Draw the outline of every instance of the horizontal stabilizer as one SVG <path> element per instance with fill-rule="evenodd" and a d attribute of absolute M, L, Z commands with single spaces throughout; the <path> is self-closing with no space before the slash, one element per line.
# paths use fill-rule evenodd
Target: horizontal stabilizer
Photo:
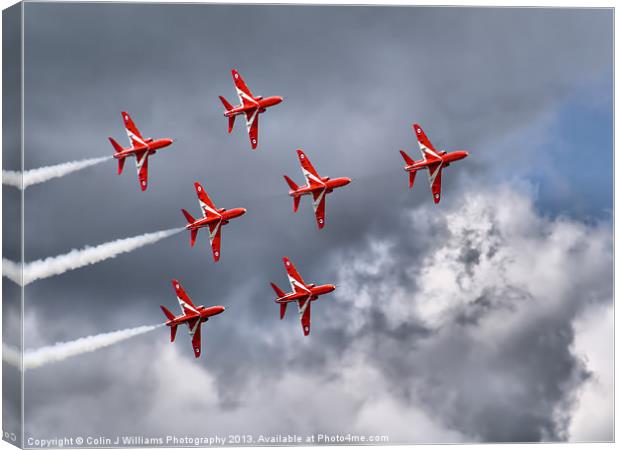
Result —
<path fill-rule="evenodd" d="M 284 174 L 284 178 L 287 183 L 292 190 L 296 191 L 299 187 L 292 179 L 285 175 Z"/>
<path fill-rule="evenodd" d="M 407 155 L 403 150 L 400 150 L 400 152 L 407 165 L 413 165 L 415 162 L 412 158 Z"/>
<path fill-rule="evenodd" d="M 197 237 L 198 229 L 193 229 L 191 230 L 190 231 L 190 245 L 192 248 L 195 244 Z"/>
<path fill-rule="evenodd" d="M 118 160 L 118 172 L 117 172 L 119 175 L 122 174 L 124 166 L 125 160 L 125 158 L 122 158 Z"/>
<path fill-rule="evenodd" d="M 285 295 L 285 293 L 275 284 L 270 282 L 271 286 L 279 298 L 284 297 Z"/>
<path fill-rule="evenodd" d="M 165 306 L 161 305 L 160 306 L 160 307 L 167 318 L 169 320 L 171 320 L 175 318 L 174 314 L 171 313 Z"/>
<path fill-rule="evenodd" d="M 117 153 L 122 152 L 123 150 L 122 146 L 121 146 L 111 137 L 109 137 L 109 139 L 112 145 Z"/>
<path fill-rule="evenodd" d="M 219 98 L 226 110 L 227 111 L 229 111 L 233 109 L 233 107 L 223 96 L 219 96 Z"/>
<path fill-rule="evenodd" d="M 194 222 L 196 222 L 195 221 L 194 217 L 187 211 L 188 210 L 182 209 L 182 213 L 183 213 L 186 219 L 190 224 Z"/>
<path fill-rule="evenodd" d="M 414 170 L 410 172 L 409 173 L 409 188 L 412 189 L 414 185 L 415 178 L 417 171 L 418 170 Z"/>
<path fill-rule="evenodd" d="M 171 325 L 171 335 L 170 333 L 171 342 L 174 342 L 177 330 L 177 325 L 173 325 L 172 327 Z"/>
<path fill-rule="evenodd" d="M 281 320 L 284 319 L 286 311 L 286 310 L 288 303 L 280 303 L 280 318 Z"/>

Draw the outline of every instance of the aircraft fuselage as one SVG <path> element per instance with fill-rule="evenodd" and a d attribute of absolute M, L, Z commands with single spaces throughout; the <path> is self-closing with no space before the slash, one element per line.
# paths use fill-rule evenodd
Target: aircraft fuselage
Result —
<path fill-rule="evenodd" d="M 146 146 L 142 147 L 137 147 L 123 148 L 123 151 L 114 153 L 113 157 L 117 159 L 122 159 L 131 156 L 135 156 L 139 152 L 145 151 L 145 150 L 149 152 L 149 155 L 154 154 L 158 150 L 171 145 L 175 140 L 168 138 L 156 139 L 158 140 L 148 139 L 145 140 Z"/>
<path fill-rule="evenodd" d="M 165 324 L 169 326 L 177 325 L 185 323 L 193 319 L 200 317 L 201 322 L 205 322 L 210 317 L 220 314 L 225 311 L 225 306 L 213 306 L 209 307 L 199 306 L 195 309 L 199 312 L 197 313 L 177 316 L 172 319 L 168 320 Z"/>
<path fill-rule="evenodd" d="M 325 188 L 330 194 L 334 189 L 348 185 L 352 181 L 351 178 L 345 177 L 330 179 L 330 177 L 322 177 L 321 180 L 323 183 L 323 185 L 310 186 L 308 185 L 300 186 L 298 189 L 289 191 L 289 196 L 295 197 L 312 194 L 314 192 L 321 191 Z"/>
<path fill-rule="evenodd" d="M 286 303 L 294 301 L 309 299 L 313 301 L 317 300 L 319 296 L 329 293 L 335 290 L 336 286 L 332 284 L 328 284 L 316 286 L 313 284 L 307 285 L 308 291 L 294 292 L 287 293 L 286 295 L 275 300 L 276 303 Z"/>
<path fill-rule="evenodd" d="M 447 152 L 443 151 L 438 154 L 441 159 L 441 162 L 444 167 L 451 163 L 465 158 L 469 155 L 467 151 L 461 151 Z M 436 160 L 420 160 L 411 165 L 406 166 L 405 169 L 407 171 L 413 171 L 425 168 L 440 163 Z"/>
<path fill-rule="evenodd" d="M 282 102 L 284 98 L 277 96 L 265 97 L 267 98 L 257 97 L 255 98 L 256 104 L 249 103 L 246 105 L 237 105 L 232 109 L 224 112 L 224 117 L 229 117 L 238 115 L 243 114 L 247 111 L 252 111 L 257 108 L 259 108 L 259 112 L 265 112 L 266 109 L 272 106 L 274 106 Z"/>
<path fill-rule="evenodd" d="M 217 210 L 220 216 L 210 217 L 205 217 L 201 218 L 190 224 L 187 224 L 185 228 L 188 230 L 192 230 L 201 228 L 206 227 L 213 223 L 217 223 L 218 221 L 222 221 L 222 224 L 226 224 L 232 219 L 243 215 L 247 212 L 245 208 L 234 208 L 229 210 L 223 209 Z"/>

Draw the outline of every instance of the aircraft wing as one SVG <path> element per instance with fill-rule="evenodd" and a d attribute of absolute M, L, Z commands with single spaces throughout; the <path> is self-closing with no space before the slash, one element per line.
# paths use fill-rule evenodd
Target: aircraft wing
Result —
<path fill-rule="evenodd" d="M 303 174 L 309 186 L 314 187 L 320 186 L 324 186 L 325 184 L 321 179 L 317 172 L 313 166 L 305 153 L 300 149 L 297 150 L 299 160 Z"/>
<path fill-rule="evenodd" d="M 258 142 L 258 132 L 259 116 L 259 112 L 258 108 L 254 108 L 245 112 L 246 116 L 246 123 L 250 141 L 252 149 L 256 149 Z"/>
<path fill-rule="evenodd" d="M 441 160 L 441 158 L 436 150 L 422 129 L 418 124 L 414 124 L 413 126 L 418 142 L 424 160 Z"/>
<path fill-rule="evenodd" d="M 221 220 L 217 221 L 217 222 L 209 224 L 209 233 L 210 242 L 214 259 L 217 262 L 220 258 L 221 234 Z"/>
<path fill-rule="evenodd" d="M 148 184 L 148 159 L 149 155 L 148 150 L 143 150 L 145 151 L 140 151 L 135 154 L 136 158 L 136 164 L 138 177 L 140 186 L 142 191 L 146 191 Z"/>
<path fill-rule="evenodd" d="M 436 204 L 440 202 L 441 193 L 441 189 L 442 169 L 443 171 L 442 163 L 438 163 L 429 166 L 429 177 L 433 199 Z"/>
<path fill-rule="evenodd" d="M 192 345 L 194 352 L 195 357 L 198 358 L 201 353 L 201 321 L 199 317 L 188 322 L 188 326 L 190 327 L 190 334 L 192 337 Z"/>
<path fill-rule="evenodd" d="M 300 300 L 298 303 L 299 312 L 301 321 L 302 329 L 305 336 L 308 336 L 310 333 L 311 311 L 311 301 L 309 298 L 305 300 Z"/>
<path fill-rule="evenodd" d="M 233 69 L 232 71 L 233 81 L 240 101 L 244 106 L 253 105 L 258 106 L 258 102 L 255 100 L 253 95 L 241 76 L 237 70 Z"/>
<path fill-rule="evenodd" d="M 131 146 L 134 147 L 143 147 L 147 146 L 147 145 L 144 139 L 141 135 L 135 124 L 127 112 L 122 112 L 123 119 L 127 135 Z"/>
<path fill-rule="evenodd" d="M 285 256 L 283 259 L 284 264 L 291 287 L 294 292 L 310 293 L 310 290 L 306 286 L 306 284 L 295 268 L 292 262 Z"/>
<path fill-rule="evenodd" d="M 178 301 L 183 313 L 186 315 L 190 315 L 199 314 L 195 306 L 189 297 L 184 290 L 180 283 L 176 279 L 171 281 L 176 294 Z"/>
<path fill-rule="evenodd" d="M 211 217 L 220 216 L 215 205 L 210 198 L 202 186 L 197 182 L 194 183 L 200 206 L 203 213 L 203 217 Z"/>
<path fill-rule="evenodd" d="M 321 229 L 325 226 L 325 211 L 326 193 L 326 189 L 323 189 L 319 191 L 313 191 L 313 207 L 318 227 Z"/>

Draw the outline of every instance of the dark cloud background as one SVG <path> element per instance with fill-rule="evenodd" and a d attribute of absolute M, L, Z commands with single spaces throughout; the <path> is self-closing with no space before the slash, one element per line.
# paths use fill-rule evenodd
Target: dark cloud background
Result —
<path fill-rule="evenodd" d="M 26 190 L 26 261 L 63 253 L 70 249 L 184 224 L 179 208 L 198 211 L 192 182 L 202 181 L 219 207 L 247 207 L 248 213 L 223 229 L 222 261 L 213 264 L 204 232 L 193 250 L 185 233 L 107 262 L 27 286 L 27 348 L 161 320 L 158 304 L 176 306 L 169 280 L 177 276 L 197 303 L 226 305 L 229 309 L 203 330 L 205 355 L 195 362 L 186 335 L 170 346 L 165 329 L 104 350 L 26 373 L 26 432 L 41 437 L 63 434 L 172 433 L 351 432 L 389 434 L 393 442 L 564 440 L 571 437 L 567 431 L 579 388 L 589 377 L 588 368 L 573 351 L 573 322 L 589 303 L 611 302 L 611 140 L 593 139 L 587 148 L 557 138 L 567 128 L 562 111 L 596 110 L 602 118 L 578 123 L 577 138 L 611 134 L 612 10 L 159 5 L 34 3 L 25 5 L 26 169 L 112 153 L 106 137 L 124 138 L 120 110 L 130 111 L 144 136 L 170 136 L 179 140 L 151 159 L 149 191 L 141 193 L 131 165 L 120 178 L 111 162 Z M 442 205 L 433 205 L 422 173 L 415 191 L 408 191 L 398 148 L 418 157 L 411 122 L 420 122 L 438 147 L 469 149 L 471 157 L 445 172 Z M 280 257 L 289 255 L 307 280 L 339 283 L 339 291 L 313 308 L 313 333 L 304 339 L 294 314 L 280 323 L 268 281 L 286 285 Z M 303 147 L 321 174 L 353 177 L 353 183 L 327 198 L 327 228 L 318 232 L 307 202 L 293 215 L 282 173 L 302 181 L 294 150 Z M 236 67 L 256 94 L 285 96 L 285 102 L 261 116 L 259 150 L 252 153 L 242 122 L 229 137 L 217 95 L 235 100 L 229 69 Z M 520 274 L 532 260 L 515 252 L 521 244 L 553 249 L 564 220 L 575 248 L 562 248 L 545 273 L 524 281 Z M 589 189 L 564 184 L 553 163 L 555 158 L 601 174 L 602 181 Z M 465 284 L 451 292 L 423 271 L 427 264 L 446 276 L 486 287 L 475 295 Z M 423 305 L 431 286 L 443 287 L 434 304 L 448 305 L 429 316 Z M 472 224 L 491 223 L 490 229 L 449 228 L 461 215 Z M 507 271 L 491 273 L 493 284 L 477 275 L 481 262 Z M 384 245 L 390 250 L 373 273 L 366 267 Z M 565 265 L 588 268 L 570 278 L 557 275 Z M 521 266 L 494 260 L 502 252 Z M 521 217 L 500 201 L 521 205 Z M 515 323 L 506 331 L 493 321 Z M 493 200 L 501 185 L 509 191 Z M 551 293 L 538 287 L 553 281 Z"/>

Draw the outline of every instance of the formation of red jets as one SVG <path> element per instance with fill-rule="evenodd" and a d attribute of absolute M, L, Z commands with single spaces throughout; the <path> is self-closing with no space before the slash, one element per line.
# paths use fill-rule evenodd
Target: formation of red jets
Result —
<path fill-rule="evenodd" d="M 352 179 L 345 177 L 339 178 L 321 177 L 315 169 L 304 151 L 298 148 L 297 153 L 306 185 L 300 186 L 284 174 L 285 180 L 290 188 L 288 195 L 293 198 L 293 211 L 297 213 L 301 197 L 307 195 L 312 197 L 312 204 L 318 228 L 322 229 L 325 225 L 325 197 L 335 189 L 348 185 Z M 414 123 L 413 128 L 423 158 L 416 162 L 402 150 L 399 150 L 406 164 L 403 169 L 409 174 L 409 187 L 413 188 L 417 170 L 428 169 L 432 197 L 436 204 L 440 202 L 442 171 L 452 163 L 468 156 L 466 151 L 447 152 L 435 149 L 420 126 Z M 196 182 L 195 187 L 201 211 L 201 217 L 196 219 L 186 209 L 181 210 L 187 221 L 186 229 L 190 232 L 190 245 L 194 247 L 199 228 L 208 228 L 214 262 L 219 261 L 221 254 L 221 227 L 246 213 L 245 208 L 218 209 L 200 183 Z M 277 96 L 265 97 L 253 95 L 238 71 L 232 69 L 232 78 L 241 104 L 233 106 L 222 96 L 218 96 L 225 108 L 224 116 L 228 118 L 228 133 L 232 132 L 236 117 L 244 114 L 251 147 L 254 151 L 258 145 L 258 131 L 259 115 L 269 108 L 282 102 L 284 98 Z M 303 332 L 306 337 L 310 332 L 311 302 L 316 300 L 322 295 L 332 292 L 337 287 L 332 284 L 318 285 L 305 283 L 290 260 L 284 256 L 283 260 L 292 292 L 285 293 L 276 284 L 270 283 L 277 296 L 275 302 L 280 305 L 280 319 L 284 319 L 287 305 L 292 302 L 297 304 Z M 109 139 L 115 151 L 114 158 L 118 159 L 118 174 L 122 173 L 126 157 L 135 157 L 139 183 L 142 191 L 146 191 L 148 184 L 148 158 L 159 150 L 172 144 L 175 140 L 168 138 L 143 138 L 128 113 L 123 112 L 122 116 L 130 144 L 130 148 L 123 148 L 113 138 Z M 164 306 L 160 306 L 167 319 L 166 324 L 171 329 L 171 341 L 174 341 L 178 325 L 185 324 L 189 327 L 195 358 L 201 355 L 201 324 L 213 316 L 224 312 L 224 306 L 195 306 L 178 281 L 172 280 L 182 314 L 176 317 Z"/>

